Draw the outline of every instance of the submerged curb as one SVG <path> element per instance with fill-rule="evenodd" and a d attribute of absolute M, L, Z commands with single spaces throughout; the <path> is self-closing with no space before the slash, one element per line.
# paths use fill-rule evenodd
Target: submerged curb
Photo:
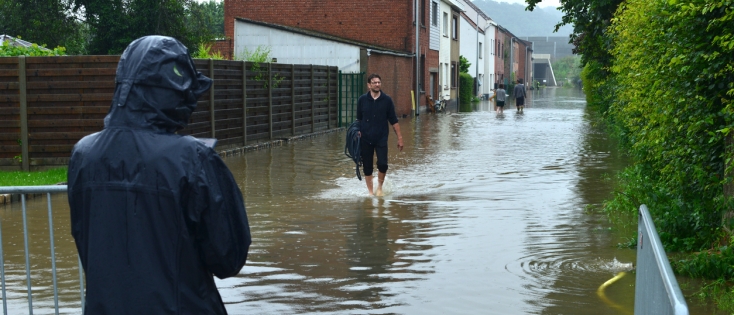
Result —
<path fill-rule="evenodd" d="M 259 143 L 236 148 L 218 151 L 219 155 L 222 157 L 226 157 L 235 156 L 243 154 L 247 152 L 260 150 L 269 148 L 273 147 L 282 146 L 292 142 L 304 140 L 331 133 L 344 131 L 346 127 L 341 127 L 332 129 L 296 136 L 269 141 Z"/>

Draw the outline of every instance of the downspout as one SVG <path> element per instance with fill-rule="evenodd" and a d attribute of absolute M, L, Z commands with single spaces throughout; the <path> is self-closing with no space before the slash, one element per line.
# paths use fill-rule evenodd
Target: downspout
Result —
<path fill-rule="evenodd" d="M 415 27 L 416 31 L 415 36 L 415 55 L 416 71 L 416 75 L 415 102 L 415 106 L 412 116 L 417 118 L 420 105 L 420 67 L 419 32 L 420 28 L 419 21 L 419 0 L 415 0 Z"/>
<path fill-rule="evenodd" d="M 478 94 L 479 92 L 479 52 L 480 54 L 479 47 L 479 11 L 477 11 L 477 19 L 475 24 L 473 25 L 476 25 L 477 33 L 477 53 L 476 57 L 474 61 L 474 89 Z"/>

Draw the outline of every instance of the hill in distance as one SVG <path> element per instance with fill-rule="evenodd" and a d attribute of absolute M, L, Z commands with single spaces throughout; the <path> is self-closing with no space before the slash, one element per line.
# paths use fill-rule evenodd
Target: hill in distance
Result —
<path fill-rule="evenodd" d="M 475 0 L 471 2 L 478 7 L 487 15 L 500 25 L 511 32 L 516 36 L 520 37 L 537 36 L 567 37 L 572 33 L 573 29 L 571 25 L 566 25 L 560 28 L 558 32 L 553 32 L 556 24 L 561 21 L 563 14 L 561 11 L 550 7 L 544 8 L 537 7 L 532 11 L 525 11 L 526 5 L 522 4 L 513 4 L 488 0 Z"/>

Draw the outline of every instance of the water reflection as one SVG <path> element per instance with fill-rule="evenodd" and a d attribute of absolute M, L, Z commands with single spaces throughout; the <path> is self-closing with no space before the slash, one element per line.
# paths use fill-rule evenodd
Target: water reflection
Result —
<path fill-rule="evenodd" d="M 406 148 L 402 153 L 395 149 L 394 135 L 390 140 L 390 168 L 384 188 L 385 198 L 367 197 L 366 186 L 354 175 L 354 163 L 344 155 L 344 131 L 226 159 L 243 191 L 252 227 L 253 241 L 248 263 L 237 277 L 217 281 L 230 314 L 586 314 L 590 309 L 599 314 L 623 314 L 633 306 L 633 276 L 626 277 L 607 290 L 607 297 L 622 309 L 606 305 L 596 294 L 596 288 L 634 261 L 634 250 L 616 248 L 619 238 L 600 214 L 586 211 L 588 205 L 599 205 L 611 190 L 610 183 L 602 180 L 603 174 L 617 172 L 625 163 L 603 133 L 590 127 L 582 94 L 572 89 L 546 89 L 532 92 L 523 114 L 516 113 L 513 104 L 506 106 L 504 115 L 497 115 L 489 102 L 479 103 L 468 113 L 426 115 L 400 121 Z M 64 250 L 70 258 L 73 247 L 68 230 L 68 208 L 57 209 L 58 233 L 67 237 Z M 3 218 L 3 237 L 8 234 L 4 227 L 18 218 Z M 70 280 L 64 294 L 75 295 Z M 74 306 L 69 297 L 64 305 Z"/>

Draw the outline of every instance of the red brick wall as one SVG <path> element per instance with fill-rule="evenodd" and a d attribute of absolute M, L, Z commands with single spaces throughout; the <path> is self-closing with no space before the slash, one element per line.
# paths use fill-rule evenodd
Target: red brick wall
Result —
<path fill-rule="evenodd" d="M 227 39 L 221 40 L 217 40 L 211 43 L 212 44 L 211 51 L 212 53 L 217 52 L 218 52 L 227 60 L 232 60 L 231 52 L 233 48 L 231 47 L 233 47 L 232 43 L 233 43 L 232 39 L 228 38 Z"/>
<path fill-rule="evenodd" d="M 412 58 L 372 53 L 368 58 L 368 67 L 367 74 L 376 73 L 382 78 L 382 90 L 393 99 L 398 117 L 405 115 L 410 115 L 412 110 L 412 99 L 411 92 L 414 88 L 413 79 L 415 70 Z M 368 88 L 365 85 L 365 93 Z"/>
<path fill-rule="evenodd" d="M 232 39 L 234 35 L 234 19 L 240 17 L 265 22 L 301 28 L 334 35 L 401 51 L 410 51 L 414 44 L 409 38 L 414 38 L 413 17 L 413 0 L 375 0 L 367 2 L 363 1 L 343 0 L 225 0 L 225 35 Z"/>
<path fill-rule="evenodd" d="M 505 58 L 504 53 L 507 47 L 505 47 L 507 42 L 506 38 L 505 33 L 498 28 L 497 27 L 495 35 L 496 41 L 495 45 L 499 46 L 495 49 L 498 49 L 497 53 L 495 56 L 495 81 L 499 84 L 504 84 L 505 78 L 505 62 L 509 63 L 509 58 Z M 506 78 L 509 80 L 509 77 Z"/>
<path fill-rule="evenodd" d="M 526 67 L 525 69 L 526 61 L 526 45 L 522 42 L 518 41 L 518 68 L 516 78 L 519 79 L 523 79 L 523 82 L 527 83 L 526 74 Z"/>

